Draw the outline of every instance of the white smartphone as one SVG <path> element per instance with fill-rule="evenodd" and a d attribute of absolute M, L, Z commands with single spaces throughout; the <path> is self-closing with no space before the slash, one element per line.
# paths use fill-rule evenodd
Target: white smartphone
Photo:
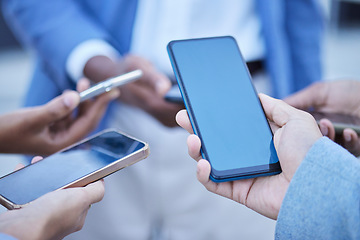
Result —
<path fill-rule="evenodd" d="M 73 145 L 38 162 L 25 167 L 0 178 L 0 203 L 8 209 L 13 209 L 20 208 L 43 195 L 49 192 L 70 187 L 80 187 L 96 181 L 117 171 L 148 157 L 149 151 L 148 144 L 127 135 L 116 130 L 110 129 L 101 132 L 93 136 Z"/>
<path fill-rule="evenodd" d="M 119 87 L 126 84 L 137 80 L 142 77 L 143 73 L 142 70 L 138 69 L 118 76 L 107 79 L 93 86 L 88 89 L 81 92 L 80 95 L 80 102 L 82 102 L 89 99 L 97 96 L 103 93 L 108 92 L 112 89 L 116 87 Z"/>

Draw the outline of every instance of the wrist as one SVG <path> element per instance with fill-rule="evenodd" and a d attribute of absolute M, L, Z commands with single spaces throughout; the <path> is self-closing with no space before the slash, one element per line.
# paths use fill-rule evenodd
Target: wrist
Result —
<path fill-rule="evenodd" d="M 44 222 L 40 219 L 35 218 L 31 215 L 24 213 L 24 209 L 19 209 L 17 210 L 10 210 L 2 214 L 0 218 L 0 232 L 13 237 L 17 239 L 46 239 L 43 234 L 45 231 L 45 226 Z"/>

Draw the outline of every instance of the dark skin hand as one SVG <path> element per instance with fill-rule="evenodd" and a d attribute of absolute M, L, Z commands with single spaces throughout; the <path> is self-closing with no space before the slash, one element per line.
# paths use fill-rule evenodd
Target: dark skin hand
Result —
<path fill-rule="evenodd" d="M 23 109 L 0 117 L 0 152 L 5 153 L 18 153 L 38 155 L 49 155 L 62 149 L 82 139 L 96 127 L 104 113 L 109 102 L 119 96 L 119 91 L 115 90 L 100 96 L 94 100 L 91 99 L 84 102 L 79 105 L 80 99 L 79 94 L 74 91 L 68 91 L 57 97 L 44 105 L 36 107 Z M 89 83 L 87 80 L 80 80 L 78 84 L 78 90 L 82 91 L 89 87 Z M 73 110 L 78 107 L 77 115 L 74 115 Z"/>
<path fill-rule="evenodd" d="M 138 56 L 132 55 L 127 55 L 121 60 L 114 62 L 106 56 L 96 56 L 90 59 L 85 66 L 84 71 L 84 75 L 91 80 L 95 82 L 98 82 L 110 77 L 119 75 L 133 70 L 140 69 L 143 71 L 143 77 L 135 82 L 126 85 L 120 88 L 121 92 L 120 101 L 144 110 L 166 126 L 171 127 L 176 127 L 175 116 L 179 110 L 184 108 L 184 105 L 171 103 L 164 100 L 164 96 L 171 87 L 171 82 L 165 75 L 156 70 L 154 66 L 147 60 Z"/>
<path fill-rule="evenodd" d="M 285 101 L 291 105 L 297 108 L 306 110 L 310 108 L 323 112 L 338 113 L 353 116 L 360 117 L 360 81 L 351 80 L 339 80 L 341 81 L 322 82 L 314 84 L 286 98 Z M 326 119 L 322 119 L 319 123 L 319 126 L 324 136 L 326 136 L 340 144 L 350 152 L 356 156 L 360 156 L 360 139 L 357 133 L 353 129 L 345 128 L 342 134 L 335 134 L 335 130 L 330 120 Z"/>

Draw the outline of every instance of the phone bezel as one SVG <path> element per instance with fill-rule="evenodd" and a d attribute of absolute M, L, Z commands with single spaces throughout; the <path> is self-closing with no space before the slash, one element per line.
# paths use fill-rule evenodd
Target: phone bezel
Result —
<path fill-rule="evenodd" d="M 234 41 L 247 73 L 249 81 L 251 82 L 254 93 L 258 96 L 257 92 L 251 80 L 251 76 L 248 69 L 240 50 L 238 45 L 235 39 L 231 36 L 219 36 L 221 37 L 199 38 L 179 40 L 175 40 L 168 43 L 167 49 L 174 72 L 185 106 L 187 110 L 191 125 L 194 132 L 201 139 L 202 139 L 196 119 L 186 90 L 184 87 L 183 81 L 174 54 L 173 49 L 172 49 L 175 44 L 184 42 L 193 41 L 197 41 L 220 38 L 229 38 Z M 272 175 L 277 174 L 281 172 L 281 167 L 279 161 L 275 162 L 264 165 L 255 166 L 248 168 L 241 168 L 222 171 L 217 170 L 212 167 L 210 175 L 210 179 L 215 182 L 219 182 L 230 181 L 241 179 L 252 178 L 260 176 Z M 202 143 L 201 149 L 201 153 L 202 157 L 210 162 L 206 147 Z M 272 139 L 271 144 L 271 154 L 276 153 L 276 151 Z M 265 116 L 264 110 L 259 98 L 257 96 L 257 99 L 261 107 Z M 268 121 L 267 121 L 269 129 L 271 129 Z"/>
<path fill-rule="evenodd" d="M 72 187 L 82 187 L 94 182 L 122 169 L 138 162 L 146 158 L 150 154 L 149 146 L 147 143 L 131 136 L 116 129 L 110 128 L 111 129 L 106 129 L 96 134 L 82 140 L 74 144 L 55 153 L 54 154 L 65 151 L 99 136 L 105 133 L 110 132 L 115 132 L 139 142 L 145 146 L 128 155 L 113 162 L 98 170 L 88 174 L 78 179 L 53 191 L 56 191 Z M 0 194 L 0 204 L 10 210 L 21 208 L 32 202 L 24 204 L 17 204 L 11 201 L 4 196 Z M 4 178 L 13 173 L 22 170 L 20 169 L 0 177 Z M 35 163 L 24 167 L 29 167 L 37 163 Z M 46 161 L 45 157 L 42 161 Z"/>

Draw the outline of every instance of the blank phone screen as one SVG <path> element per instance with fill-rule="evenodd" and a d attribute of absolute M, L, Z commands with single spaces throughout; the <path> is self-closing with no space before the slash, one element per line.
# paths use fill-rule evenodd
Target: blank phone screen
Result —
<path fill-rule="evenodd" d="M 277 163 L 278 159 L 272 142 L 273 136 L 260 102 L 252 84 L 248 71 L 235 40 L 231 37 L 212 38 L 174 41 L 169 44 L 169 50 L 182 93 L 196 134 L 201 138 L 203 155 L 211 163 L 212 171 L 225 177 L 247 172 L 266 171 L 271 169 L 273 163 Z"/>
<path fill-rule="evenodd" d="M 57 153 L 46 158 L 41 161 L 26 167 L 1 178 L 0 179 L 0 194 L 15 204 L 22 205 L 34 200 L 43 195 L 67 185 L 114 162 L 144 147 L 144 144 L 114 131 L 110 131 L 102 134 L 70 149 L 62 152 Z"/>

